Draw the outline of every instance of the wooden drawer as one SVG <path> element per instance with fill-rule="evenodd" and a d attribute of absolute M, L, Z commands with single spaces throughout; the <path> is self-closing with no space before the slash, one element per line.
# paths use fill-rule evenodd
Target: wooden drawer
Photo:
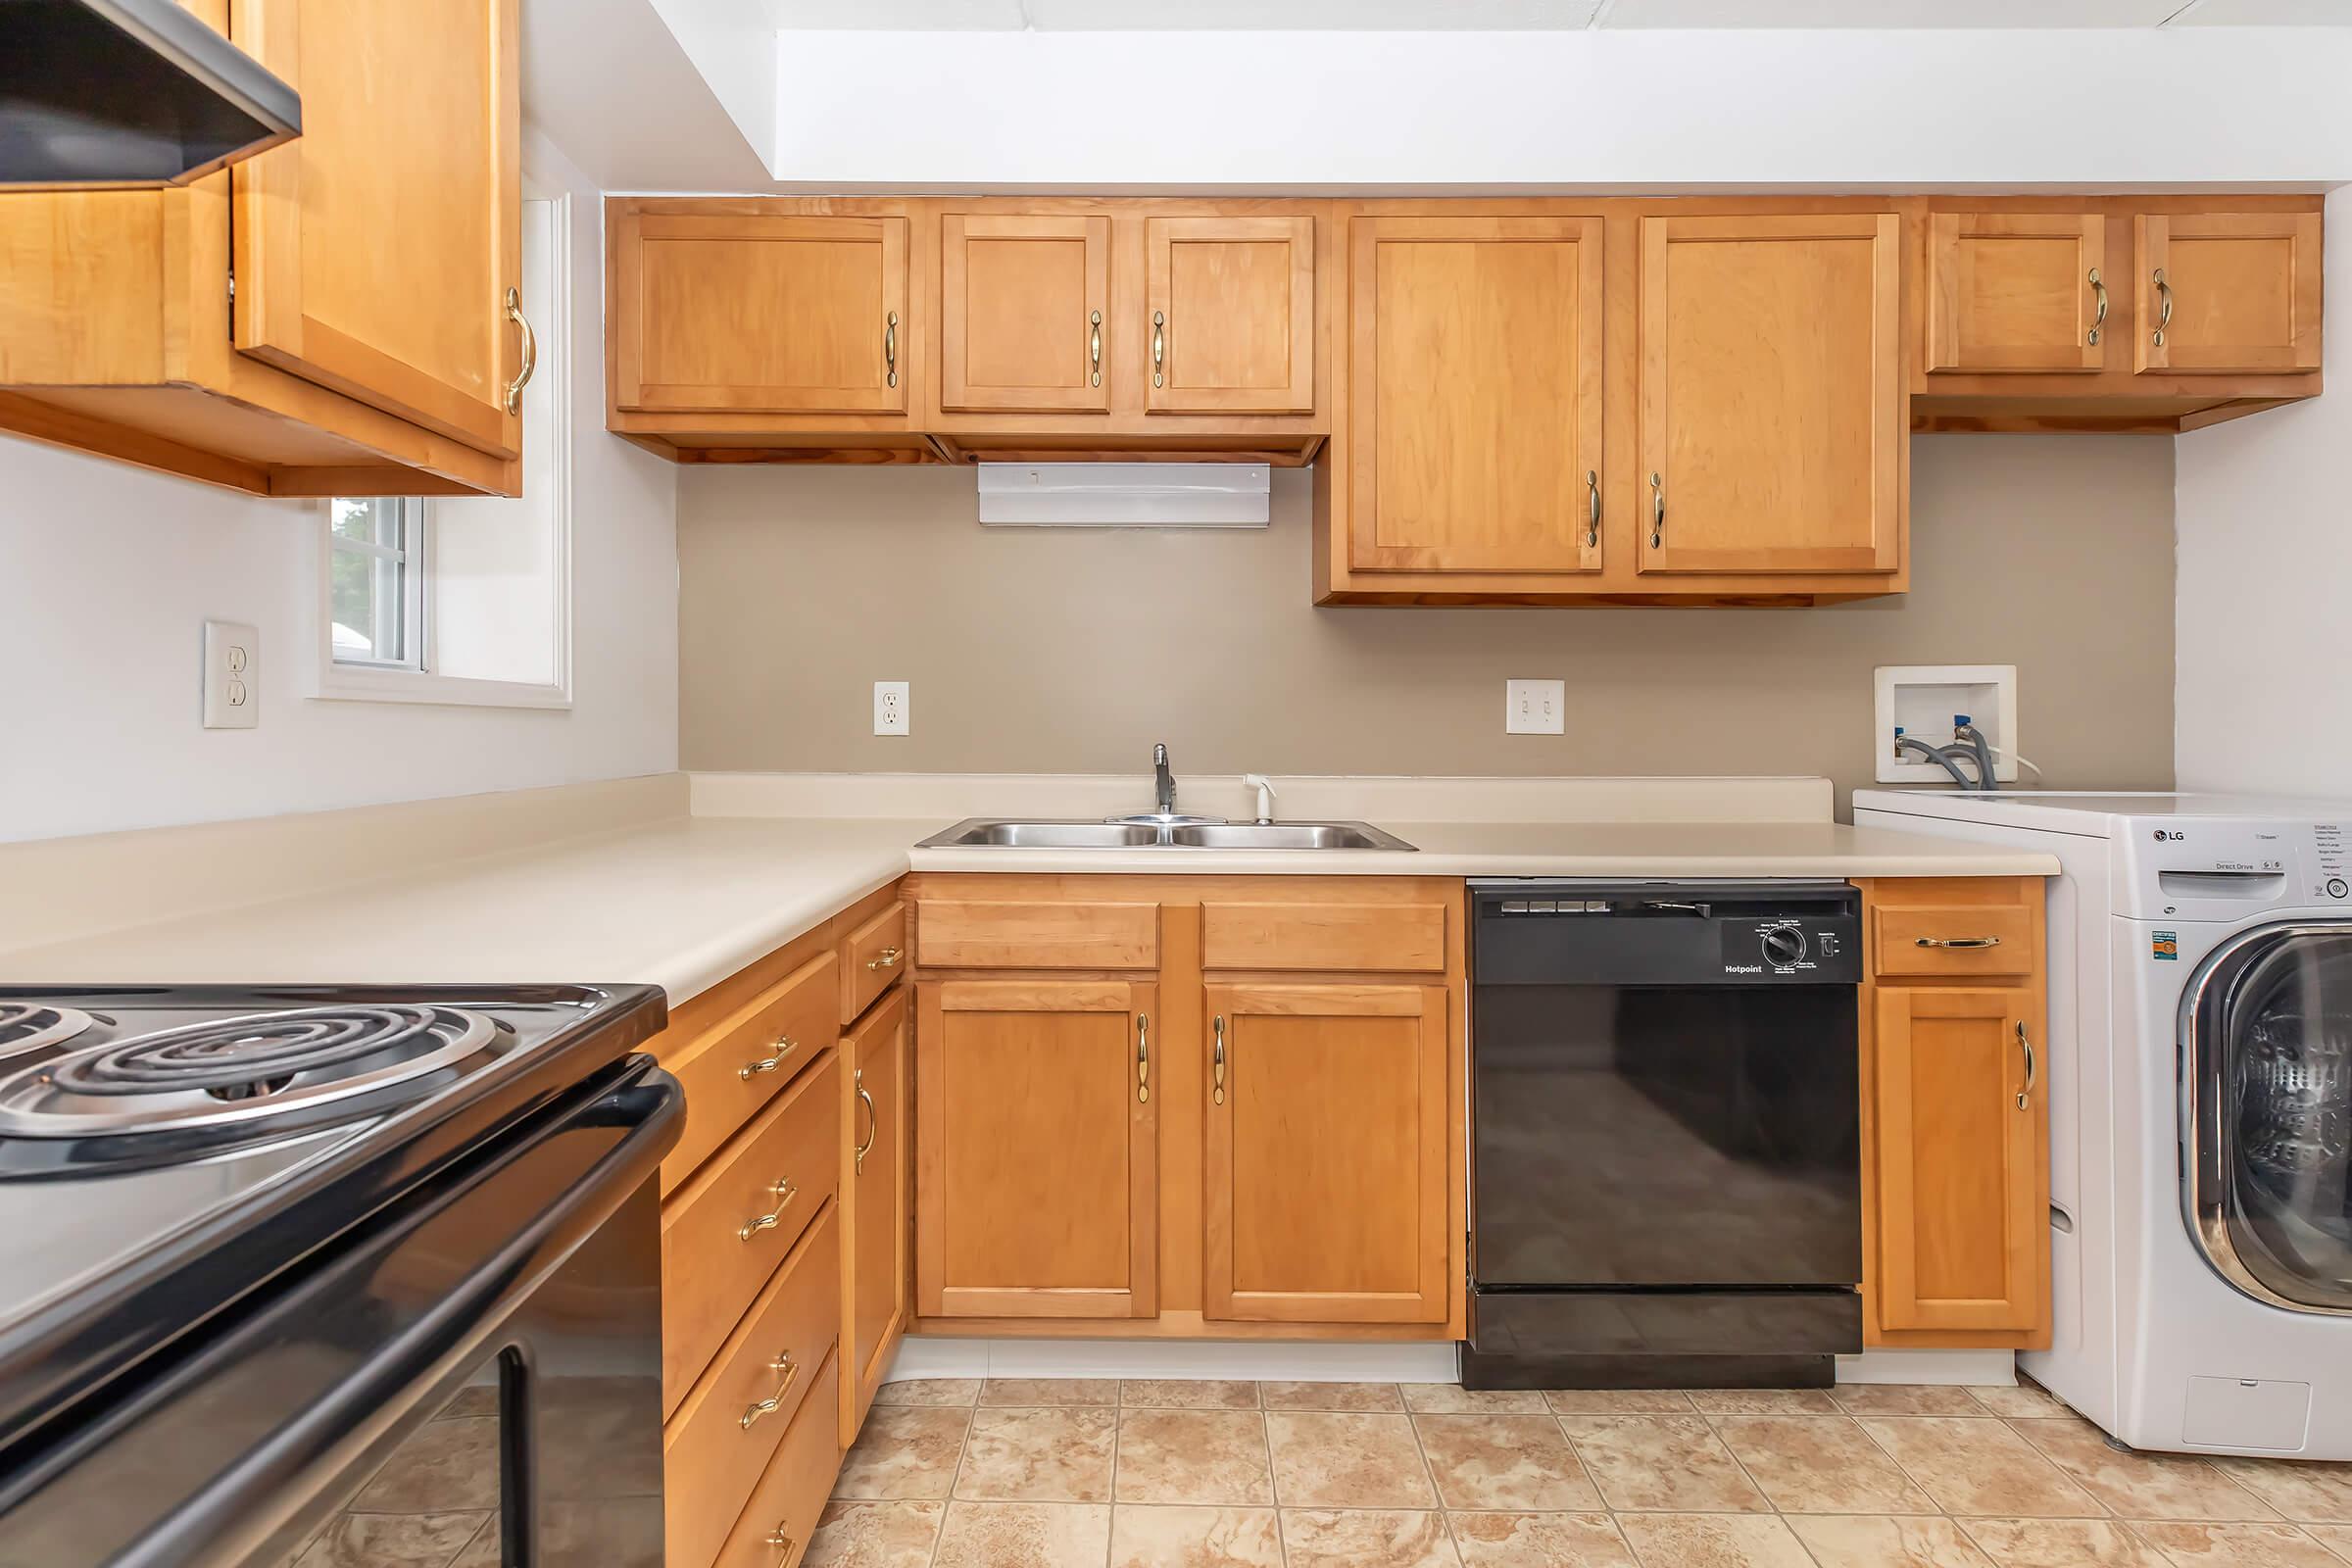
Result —
<path fill-rule="evenodd" d="M 1061 901 L 982 902 L 925 899 L 918 906 L 917 940 L 920 964 L 937 968 L 1104 969 L 1155 969 L 1159 963 L 1157 904 Z"/>
<path fill-rule="evenodd" d="M 675 1407 L 803 1231 L 838 1191 L 840 1176 L 841 1069 L 830 1049 L 816 1066 L 794 1081 L 783 1097 L 698 1177 L 665 1203 L 662 1215 L 664 1409 Z"/>
<path fill-rule="evenodd" d="M 826 1360 L 800 1410 L 718 1554 L 714 1568 L 791 1568 L 803 1559 L 822 1512 L 842 1456 L 835 1428 L 827 1413 L 838 1395 L 840 1357 L 837 1352 Z M 686 1562 L 672 1550 L 670 1568 L 685 1568 Z"/>
<path fill-rule="evenodd" d="M 792 972 L 715 1027 L 672 1052 L 656 1047 L 663 1064 L 680 1082 L 686 1094 L 686 1120 L 679 1141 L 662 1164 L 661 1189 L 666 1196 L 689 1177 L 789 1081 L 815 1052 L 829 1046 L 837 1031 L 836 957 L 825 952 Z"/>
<path fill-rule="evenodd" d="M 2035 969 L 2040 956 L 2034 950 L 2033 909 L 2023 905 L 1957 905 L 1880 907 L 1876 912 L 1876 974 L 1887 978 L 2027 977 Z"/>
<path fill-rule="evenodd" d="M 838 1337 L 841 1254 L 836 1213 L 828 1209 L 771 1280 L 712 1369 L 666 1427 L 664 1437 L 665 1532 L 669 1564 L 709 1563 L 718 1556 L 729 1524 L 766 1483 L 762 1475 L 776 1456 L 791 1449 L 795 1428 L 809 1416 L 822 1429 L 826 1452 L 823 1485 L 829 1485 L 839 1452 Z"/>
<path fill-rule="evenodd" d="M 1446 965 L 1446 907 L 1442 905 L 1248 904 L 1203 904 L 1201 907 L 1201 968 L 1211 970 L 1443 972 Z"/>
<path fill-rule="evenodd" d="M 907 952 L 905 906 L 895 904 L 851 933 L 842 943 L 839 1024 L 853 1023 L 905 970 Z"/>

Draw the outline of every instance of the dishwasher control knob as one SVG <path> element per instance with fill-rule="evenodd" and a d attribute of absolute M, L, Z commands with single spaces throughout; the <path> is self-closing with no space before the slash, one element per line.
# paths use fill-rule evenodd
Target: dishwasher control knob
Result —
<path fill-rule="evenodd" d="M 1766 932 L 1762 939 L 1762 954 L 1767 963 L 1782 967 L 1793 965 L 1805 959 L 1807 949 L 1803 931 L 1793 927 L 1779 927 Z"/>

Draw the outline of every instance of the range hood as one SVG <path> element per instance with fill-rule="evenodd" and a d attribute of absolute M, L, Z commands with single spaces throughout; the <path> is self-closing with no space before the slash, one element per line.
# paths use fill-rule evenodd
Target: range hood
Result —
<path fill-rule="evenodd" d="M 300 101 L 295 91 L 173 0 L 0 0 L 0 195 L 11 189 L 132 188 L 181 184 L 300 134 Z"/>

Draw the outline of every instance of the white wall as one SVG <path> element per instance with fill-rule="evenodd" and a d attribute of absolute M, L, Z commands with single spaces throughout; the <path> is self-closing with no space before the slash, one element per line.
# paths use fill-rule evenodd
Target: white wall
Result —
<path fill-rule="evenodd" d="M 2178 549 L 2176 765 L 2180 789 L 2352 797 L 2352 195 L 2339 191 L 2327 203 L 2327 289 L 2331 312 L 2323 357 L 2328 393 L 2310 402 L 2209 427 L 2178 439 L 2176 475 Z"/>
<path fill-rule="evenodd" d="M 526 138 L 526 170 L 541 186 L 572 190 L 574 708 L 564 712 L 319 701 L 304 697 L 317 587 L 314 548 L 319 504 L 267 501 L 0 436 L 0 661 L 13 688 L 0 726 L 0 841 L 468 793 L 672 770 L 677 759 L 677 647 L 674 468 L 602 431 L 601 195 L 551 145 L 535 133 Z M 254 622 L 262 629 L 259 729 L 205 731 L 199 706 L 201 624 L 208 616 Z"/>

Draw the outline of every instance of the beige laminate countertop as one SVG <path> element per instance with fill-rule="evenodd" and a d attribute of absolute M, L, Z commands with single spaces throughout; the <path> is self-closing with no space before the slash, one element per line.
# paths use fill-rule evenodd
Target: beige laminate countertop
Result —
<path fill-rule="evenodd" d="M 0 952 L 0 979 L 13 983 L 655 983 L 678 1004 L 908 871 L 1115 872 L 1610 877 L 1819 877 L 2056 874 L 2052 857 L 1890 831 L 1824 823 L 1383 823 L 1419 852 L 911 850 L 914 843 L 948 825 L 944 819 L 675 816 L 513 852 L 444 862 L 410 874 Z"/>

